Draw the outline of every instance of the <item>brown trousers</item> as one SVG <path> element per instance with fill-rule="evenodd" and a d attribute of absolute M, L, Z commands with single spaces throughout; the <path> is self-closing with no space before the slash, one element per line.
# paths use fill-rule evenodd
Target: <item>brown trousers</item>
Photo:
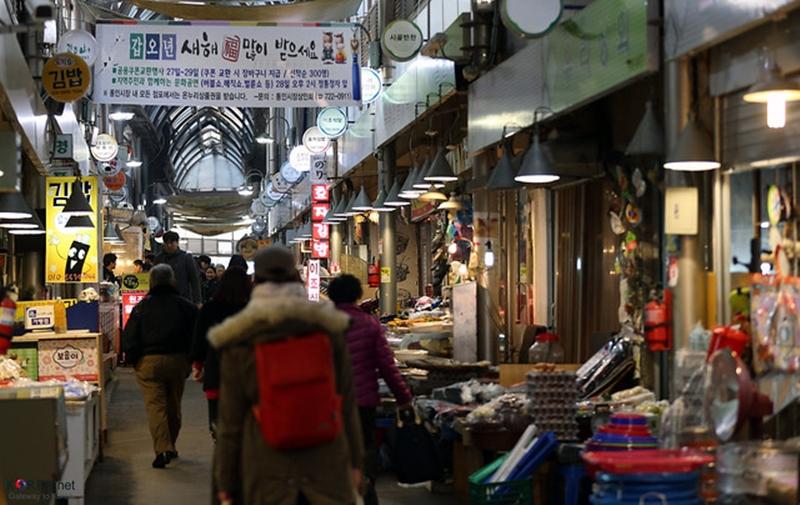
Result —
<path fill-rule="evenodd" d="M 189 369 L 189 360 L 185 354 L 170 354 L 166 355 L 152 355 L 144 356 L 137 364 L 135 368 L 137 380 L 143 395 L 148 418 L 149 426 L 155 453 L 158 454 L 169 451 L 175 451 L 175 445 L 181 426 L 181 403 L 186 379 Z"/>

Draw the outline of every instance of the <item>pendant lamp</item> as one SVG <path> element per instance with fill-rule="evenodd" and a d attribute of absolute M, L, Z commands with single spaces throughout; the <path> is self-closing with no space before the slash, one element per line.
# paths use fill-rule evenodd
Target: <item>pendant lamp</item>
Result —
<path fill-rule="evenodd" d="M 722 165 L 715 158 L 713 153 L 711 136 L 700 126 L 694 114 L 692 114 L 684 128 L 681 132 L 675 145 L 664 164 L 664 168 L 669 170 L 697 172 L 718 169 Z"/>
<path fill-rule="evenodd" d="M 301 229 L 300 238 L 305 239 L 311 239 L 313 236 L 312 230 L 311 223 L 305 223 L 302 227 Z"/>
<path fill-rule="evenodd" d="M 526 184 L 547 184 L 560 180 L 560 175 L 556 174 L 553 168 L 552 156 L 548 147 L 541 144 L 539 133 L 535 132 L 530 146 L 523 158 L 519 172 L 514 179 L 518 182 Z"/>
<path fill-rule="evenodd" d="M 426 202 L 440 202 L 445 201 L 449 198 L 445 194 L 435 189 L 432 189 L 427 192 L 419 196 L 419 200 Z"/>
<path fill-rule="evenodd" d="M 419 169 L 416 167 L 414 167 L 409 174 L 400 192 L 399 196 L 404 199 L 409 200 L 416 199 L 419 194 L 414 187 L 415 182 L 419 173 Z"/>
<path fill-rule="evenodd" d="M 366 212 L 373 210 L 372 203 L 369 198 L 365 190 L 365 186 L 362 186 L 352 206 L 353 210 L 359 213 Z"/>
<path fill-rule="evenodd" d="M 432 162 L 426 159 L 421 168 L 417 174 L 416 178 L 413 183 L 413 189 L 417 190 L 418 193 L 424 192 L 432 187 L 432 183 L 425 180 L 432 166 Z"/>
<path fill-rule="evenodd" d="M 515 179 L 516 170 L 513 163 L 510 152 L 510 146 L 506 145 L 503 154 L 497 165 L 490 175 L 487 182 L 486 186 L 487 190 L 500 191 L 515 190 L 520 188 L 520 184 Z"/>
<path fill-rule="evenodd" d="M 28 230 L 39 229 L 44 229 L 43 225 L 38 217 L 35 212 L 34 212 L 30 218 L 19 220 L 15 220 L 0 222 L 0 228 L 11 230 L 30 229 Z"/>
<path fill-rule="evenodd" d="M 10 192 L 8 193 L 0 193 L 0 219 L 16 220 L 27 219 L 31 218 L 35 214 L 21 193 L 15 192 Z"/>
<path fill-rule="evenodd" d="M 124 240 L 118 232 L 112 221 L 108 219 L 104 227 L 103 237 L 103 241 L 108 243 L 115 244 L 121 244 L 126 242 Z"/>
<path fill-rule="evenodd" d="M 83 191 L 83 186 L 80 178 L 76 178 L 72 185 L 70 195 L 62 211 L 64 215 L 69 217 L 76 216 L 91 216 L 94 212 Z"/>
<path fill-rule="evenodd" d="M 434 182 L 450 182 L 457 181 L 458 177 L 455 175 L 451 166 L 447 159 L 445 148 L 440 146 L 431 164 L 428 172 L 424 178 L 425 181 Z"/>
<path fill-rule="evenodd" d="M 343 197 L 341 206 L 334 215 L 338 218 L 345 220 L 350 216 L 349 212 L 351 207 L 354 195 L 348 199 Z"/>
<path fill-rule="evenodd" d="M 657 120 L 652 101 L 648 100 L 645 106 L 645 112 L 632 138 L 627 147 L 625 155 L 630 156 L 646 156 L 661 157 L 665 154 L 664 143 L 664 131 L 659 121 Z"/>
<path fill-rule="evenodd" d="M 71 230 L 90 230 L 95 228 L 94 224 L 89 216 L 82 215 L 80 216 L 74 216 L 70 217 L 65 225 L 65 228 L 69 228 Z"/>
<path fill-rule="evenodd" d="M 784 128 L 786 121 L 786 102 L 800 101 L 800 85 L 783 77 L 779 67 L 765 50 L 762 59 L 762 66 L 759 79 L 754 85 L 750 87 L 743 97 L 744 101 L 750 103 L 767 103 L 767 124 L 769 128 Z"/>
<path fill-rule="evenodd" d="M 462 210 L 463 206 L 459 199 L 456 197 L 455 193 L 451 193 L 451 194 L 448 200 L 442 203 L 438 206 L 438 210 Z"/>
<path fill-rule="evenodd" d="M 334 203 L 324 218 L 323 222 L 330 225 L 334 225 L 346 220 L 346 218 L 340 217 L 336 214 L 341 210 L 343 199 L 340 198 L 338 203 Z"/>
<path fill-rule="evenodd" d="M 393 207 L 400 207 L 410 205 L 409 201 L 402 198 L 400 195 L 401 188 L 402 186 L 397 178 L 396 178 L 391 188 L 387 197 L 384 202 L 385 205 Z"/>
<path fill-rule="evenodd" d="M 354 194 L 352 198 L 351 198 L 345 211 L 345 216 L 349 218 L 349 217 L 353 217 L 359 214 L 360 212 L 354 209 L 354 206 L 357 199 L 358 194 Z"/>
<path fill-rule="evenodd" d="M 382 188 L 379 191 L 375 201 L 373 202 L 372 206 L 373 210 L 380 213 L 393 212 L 395 209 L 395 207 L 387 204 L 386 201 L 386 194 Z"/>
<path fill-rule="evenodd" d="M 12 229 L 7 232 L 12 235 L 42 235 L 46 233 L 46 230 L 42 229 Z"/>

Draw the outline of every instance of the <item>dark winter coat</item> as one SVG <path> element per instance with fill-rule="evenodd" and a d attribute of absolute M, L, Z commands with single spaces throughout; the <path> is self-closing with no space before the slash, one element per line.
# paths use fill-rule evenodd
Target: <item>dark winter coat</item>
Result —
<path fill-rule="evenodd" d="M 231 306 L 212 299 L 201 308 L 199 312 L 195 329 L 190 360 L 195 363 L 202 363 L 203 375 L 203 391 L 218 391 L 220 386 L 219 367 L 219 354 L 208 342 L 208 336 L 209 330 L 242 310 L 246 305 Z"/>
<path fill-rule="evenodd" d="M 383 328 L 377 319 L 351 304 L 341 304 L 336 307 L 350 316 L 351 324 L 347 334 L 347 339 L 355 383 L 357 399 L 359 407 L 376 407 L 380 402 L 378 380 L 379 376 L 384 379 L 400 405 L 408 404 L 411 400 L 411 394 L 397 368 L 394 361 L 394 356 L 384 335 Z"/>
<path fill-rule="evenodd" d="M 209 331 L 209 340 L 214 347 L 222 350 L 220 403 L 215 466 L 216 489 L 232 494 L 236 503 L 252 505 L 295 505 L 301 492 L 313 505 L 340 505 L 352 503 L 351 469 L 355 463 L 360 468 L 364 454 L 360 424 L 345 336 L 350 319 L 331 304 L 322 304 L 308 301 L 301 283 L 277 284 L 256 285 L 248 307 Z M 341 396 L 344 430 L 333 442 L 316 447 L 289 451 L 274 450 L 264 442 L 252 409 L 259 401 L 254 344 L 280 340 L 319 331 L 326 333 L 331 339 L 336 377 L 337 392 Z"/>
<path fill-rule="evenodd" d="M 202 288 L 201 290 L 203 303 L 207 303 L 213 298 L 216 293 L 219 283 L 215 278 L 211 280 L 206 280 L 202 282 Z"/>
<path fill-rule="evenodd" d="M 152 288 L 146 297 L 135 306 L 123 331 L 122 346 L 128 363 L 135 364 L 142 356 L 164 354 L 185 353 L 188 359 L 192 341 L 192 330 L 195 325 L 197 314 L 197 307 L 181 296 L 173 286 L 157 286 Z"/>
<path fill-rule="evenodd" d="M 195 262 L 193 256 L 185 251 L 179 250 L 172 254 L 168 254 L 164 252 L 155 257 L 155 264 L 167 264 L 173 269 L 176 280 L 176 285 L 178 292 L 192 302 L 198 305 L 202 303 L 202 297 L 198 270 Z"/>

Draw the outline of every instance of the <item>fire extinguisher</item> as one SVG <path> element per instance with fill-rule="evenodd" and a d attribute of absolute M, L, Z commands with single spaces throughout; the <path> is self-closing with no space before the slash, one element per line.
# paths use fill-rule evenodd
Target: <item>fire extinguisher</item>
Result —
<path fill-rule="evenodd" d="M 0 303 L 0 355 L 4 355 L 10 346 L 14 333 L 14 328 L 16 316 L 16 304 L 12 298 L 6 295 Z"/>
<path fill-rule="evenodd" d="M 663 291 L 663 296 L 660 298 L 655 297 L 645 305 L 645 339 L 648 345 L 649 351 L 666 351 L 672 349 L 672 306 L 672 292 L 668 289 Z"/>
<path fill-rule="evenodd" d="M 368 284 L 370 288 L 376 288 L 380 286 L 380 268 L 378 263 L 375 261 L 368 265 Z"/>

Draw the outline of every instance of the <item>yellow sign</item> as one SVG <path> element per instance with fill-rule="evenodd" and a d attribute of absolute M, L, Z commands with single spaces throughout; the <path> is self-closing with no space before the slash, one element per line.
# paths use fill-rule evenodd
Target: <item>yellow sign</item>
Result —
<path fill-rule="evenodd" d="M 87 64 L 83 58 L 71 53 L 59 53 L 49 59 L 45 64 L 42 74 L 42 80 L 43 86 L 48 95 L 58 102 L 73 102 L 85 96 L 89 90 L 91 83 L 91 73 Z"/>
<path fill-rule="evenodd" d="M 149 273 L 137 273 L 135 274 L 126 274 L 122 276 L 122 282 L 121 291 L 124 292 L 134 291 L 149 292 Z"/>
<path fill-rule="evenodd" d="M 89 217 L 85 227 L 67 226 L 70 218 L 61 213 L 71 194 L 74 177 L 47 177 L 46 182 L 46 283 L 97 283 L 99 278 L 98 243 L 98 229 L 100 224 L 97 217 L 98 201 L 98 179 L 94 177 L 84 177 L 81 181 L 84 193 L 95 213 Z"/>
<path fill-rule="evenodd" d="M 392 272 L 391 268 L 387 267 L 381 267 L 381 283 L 385 284 L 393 282 L 392 281 Z"/>

